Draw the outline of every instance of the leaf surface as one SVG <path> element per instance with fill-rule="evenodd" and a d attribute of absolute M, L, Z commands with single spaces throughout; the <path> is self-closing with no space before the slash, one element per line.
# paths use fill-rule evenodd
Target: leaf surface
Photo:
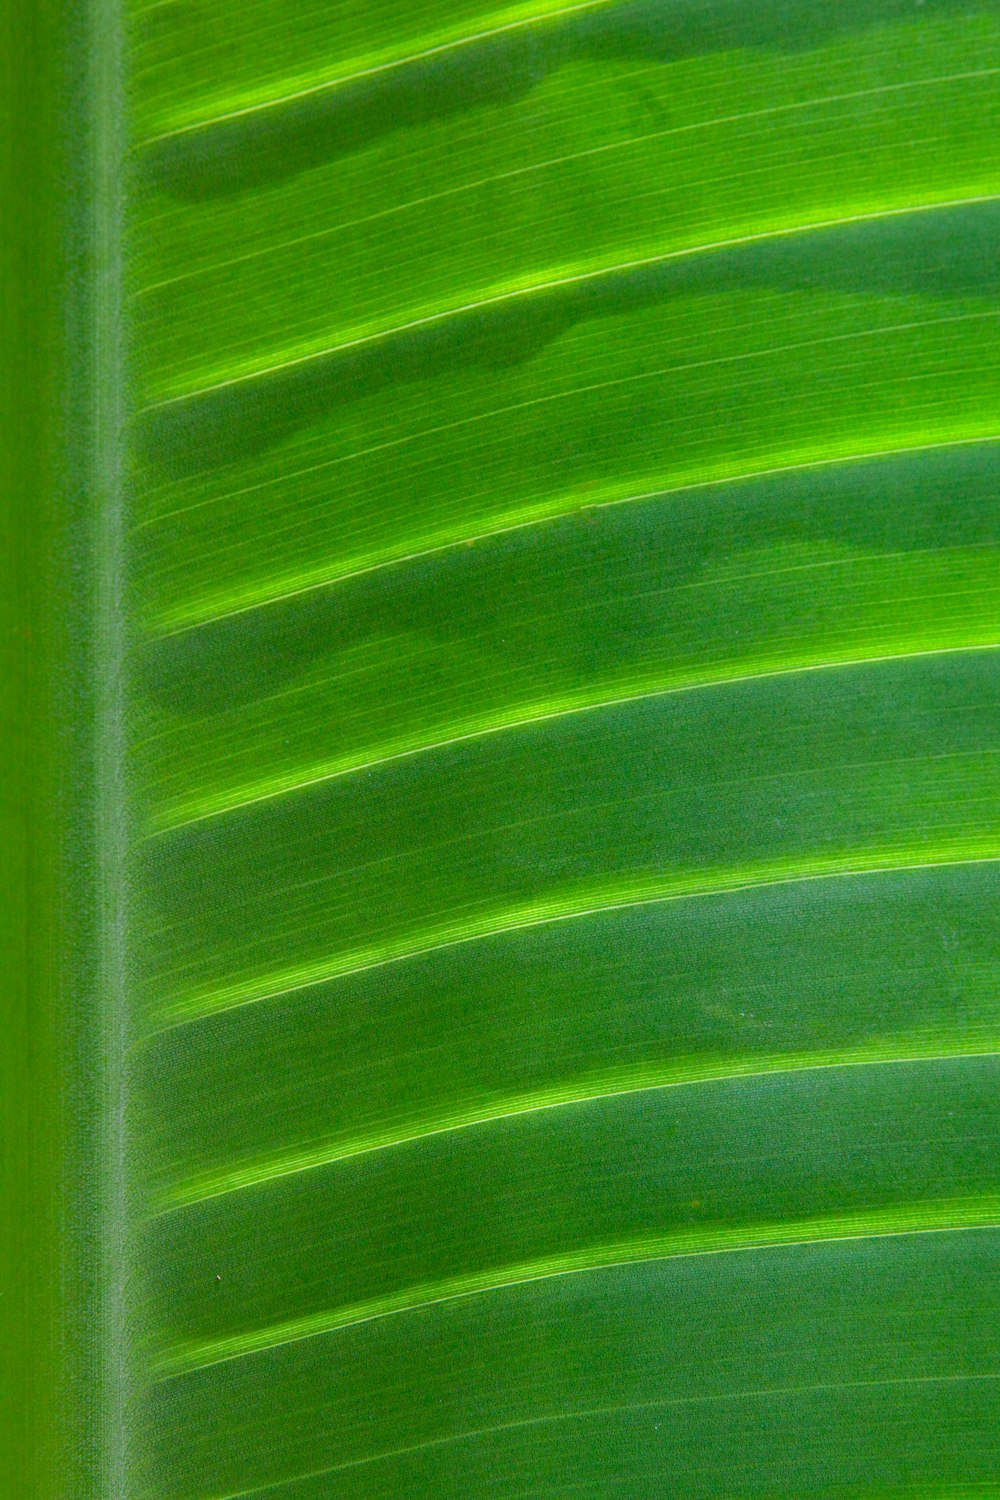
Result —
<path fill-rule="evenodd" d="M 79 1491 L 152 1500 L 522 1500 L 546 1497 L 963 1497 L 995 1494 L 1000 1433 L 997 900 L 1000 890 L 1000 717 L 998 713 L 1000 26 L 992 3 L 624 0 L 529 5 L 155 0 L 118 17 L 128 158 L 97 222 L 120 248 L 121 299 L 94 303 L 124 348 L 95 356 L 95 390 L 124 374 L 94 459 L 94 716 L 100 836 L 79 861 L 111 883 L 95 918 L 102 1015 L 90 1070 L 105 1266 L 87 1293 L 111 1395 L 101 1398 L 106 1481 Z"/>

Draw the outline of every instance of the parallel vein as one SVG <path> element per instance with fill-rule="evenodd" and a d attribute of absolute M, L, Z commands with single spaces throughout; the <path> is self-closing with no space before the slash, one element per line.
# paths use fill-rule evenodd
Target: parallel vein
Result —
<path fill-rule="evenodd" d="M 448 726 L 435 736 L 371 747 L 307 768 L 279 774 L 243 787 L 191 797 L 169 806 L 156 817 L 146 838 L 156 837 L 346 777 L 403 760 L 442 751 L 457 745 L 583 713 L 599 712 L 664 697 L 822 671 L 880 666 L 895 662 L 1000 650 L 1000 641 L 971 641 L 953 645 L 867 654 L 831 655 L 776 664 L 770 659 L 742 664 L 744 669 L 734 674 L 727 663 L 715 673 L 675 673 L 636 684 L 595 685 L 592 690 L 540 703 L 509 706 L 481 718 Z"/>
<path fill-rule="evenodd" d="M 182 283 L 364 227 L 384 219 L 464 195 L 498 183 L 524 177 L 583 160 L 619 152 L 678 136 L 882 96 L 997 76 L 999 68 L 984 68 L 878 85 L 864 89 L 828 94 L 690 122 L 639 134 L 537 161 L 462 183 L 364 215 L 201 266 L 137 288 L 130 294 L 136 299 Z"/>
<path fill-rule="evenodd" d="M 327 1476 L 465 1442 L 473 1442 L 494 1436 L 575 1421 L 583 1422 L 599 1417 L 753 1401 L 789 1400 L 801 1396 L 859 1391 L 872 1391 L 902 1387 L 944 1386 L 1000 1380 L 1000 1370 L 988 1370 L 804 1383 L 693 1394 L 663 1396 L 649 1401 L 616 1403 L 583 1408 L 568 1408 L 495 1425 L 452 1433 L 401 1448 L 385 1450 L 304 1473 L 211 1498 L 215 1500 L 249 1500 L 258 1495 L 276 1493 L 291 1486 Z M 991 1500 L 1000 1493 L 1000 1484 L 977 1488 L 975 1500 Z M 926 1492 L 920 1500 L 958 1500 L 957 1496 L 935 1490 Z"/>
<path fill-rule="evenodd" d="M 1000 1056 L 1000 1032 L 956 1033 L 951 1042 L 937 1034 L 896 1037 L 850 1047 L 801 1053 L 749 1054 L 743 1056 L 669 1059 L 558 1082 L 532 1091 L 454 1106 L 431 1116 L 400 1122 L 350 1138 L 340 1137 L 180 1181 L 162 1191 L 151 1204 L 151 1217 L 182 1210 L 212 1199 L 263 1186 L 291 1176 L 361 1156 L 399 1148 L 439 1136 L 544 1111 L 596 1104 L 630 1094 L 811 1071 L 953 1061 Z"/>
<path fill-rule="evenodd" d="M 235 99 L 229 107 L 210 106 L 216 113 L 195 112 L 172 127 L 146 138 L 141 144 L 147 147 L 246 117 L 272 111 L 317 95 L 341 89 L 379 75 L 406 68 L 444 54 L 486 42 L 503 34 L 558 20 L 577 13 L 606 7 L 615 0 L 578 0 L 570 4 L 555 3 L 543 8 L 531 3 L 508 7 L 483 18 L 483 23 L 475 32 L 455 35 L 442 31 L 415 43 L 402 55 L 385 52 L 347 61 L 335 72 L 323 74 L 311 81 L 288 81 L 282 93 L 261 98 Z"/>
<path fill-rule="evenodd" d="M 990 192 L 957 198 L 923 201 L 789 224 L 780 224 L 758 231 L 733 234 L 715 240 L 660 250 L 601 265 L 555 267 L 508 286 L 494 286 L 446 307 L 417 308 L 400 321 L 373 322 L 335 333 L 323 344 L 279 357 L 264 365 L 250 365 L 229 375 L 204 376 L 204 383 L 192 387 L 175 379 L 166 381 L 163 395 L 147 403 L 138 415 L 169 408 L 264 379 L 354 350 L 389 341 L 397 337 L 524 299 L 550 294 L 656 265 L 847 226 L 998 202 L 1000 195 Z"/>
<path fill-rule="evenodd" d="M 570 516 L 625 505 L 637 505 L 726 486 L 778 478 L 794 474 L 953 449 L 988 445 L 1000 441 L 992 412 L 988 422 L 974 413 L 970 419 L 970 430 L 934 440 L 923 430 L 912 442 L 858 448 L 856 438 L 846 438 L 837 446 L 828 443 L 820 456 L 812 449 L 782 453 L 764 467 L 757 462 L 733 467 L 732 461 L 707 470 L 703 464 L 694 472 L 680 472 L 638 489 L 632 483 L 579 489 L 520 506 L 515 510 L 484 516 L 471 530 L 467 522 L 339 563 L 326 563 L 298 575 L 246 586 L 240 590 L 170 606 L 158 612 L 150 626 L 162 639 L 184 634 L 390 568 L 401 567 L 478 542 L 485 542 L 565 519 Z M 735 356 L 722 362 L 734 364 L 755 356 Z M 217 499 L 231 499 L 244 492 L 238 491 Z"/>
<path fill-rule="evenodd" d="M 1000 1228 L 1000 1194 L 981 1194 L 973 1197 L 905 1204 L 792 1221 L 675 1231 L 574 1250 L 483 1271 L 466 1273 L 403 1289 L 398 1292 L 222 1338 L 187 1342 L 164 1351 L 151 1362 L 154 1375 L 162 1379 L 186 1375 L 223 1363 L 387 1317 L 406 1314 L 465 1298 L 503 1291 L 531 1282 L 663 1260 L 915 1234 Z"/>
<path fill-rule="evenodd" d="M 582 919 L 602 913 L 677 900 L 707 898 L 778 885 L 825 879 L 841 879 L 1000 861 L 1000 831 L 988 836 L 945 839 L 935 846 L 917 844 L 814 855 L 712 870 L 672 871 L 651 879 L 628 881 L 610 887 L 551 894 L 536 901 L 448 921 L 371 946 L 337 953 L 285 969 L 200 989 L 171 1000 L 150 1019 L 154 1030 L 168 1029 L 241 1006 L 269 1001 L 343 977 L 418 958 L 423 955 L 553 923 Z"/>

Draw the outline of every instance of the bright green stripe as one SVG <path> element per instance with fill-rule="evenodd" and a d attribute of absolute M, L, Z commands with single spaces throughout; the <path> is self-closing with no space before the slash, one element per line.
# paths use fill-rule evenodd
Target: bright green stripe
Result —
<path fill-rule="evenodd" d="M 405 54 L 394 48 L 383 48 L 361 54 L 332 66 L 324 61 L 265 86 L 246 85 L 181 108 L 167 106 L 154 117 L 152 133 L 140 143 L 149 146 L 168 139 L 215 126 L 250 114 L 277 109 L 322 92 L 330 91 L 452 51 L 481 43 L 500 34 L 550 22 L 585 11 L 608 7 L 614 0 L 579 0 L 575 3 L 540 5 L 534 0 L 483 15 L 475 33 L 468 33 L 464 27 L 441 27 L 408 42 Z"/>
<path fill-rule="evenodd" d="M 884 653 L 806 656 L 777 665 L 769 658 L 744 663 L 742 672 L 733 675 L 730 663 L 719 667 L 716 673 L 675 672 L 664 677 L 626 683 L 596 685 L 591 691 L 503 709 L 449 726 L 433 739 L 415 736 L 303 768 L 299 768 L 227 790 L 194 796 L 166 807 L 154 820 L 149 837 L 159 836 L 266 801 L 293 794 L 342 777 L 484 737 L 585 712 L 595 712 L 649 699 L 715 687 L 728 687 L 751 681 L 840 668 L 884 665 L 892 662 L 1000 649 L 1000 642 L 971 640 L 953 646 L 924 646 L 914 643 L 913 648 Z"/>
<path fill-rule="evenodd" d="M 366 1322 L 540 1280 L 660 1260 L 899 1235 L 993 1228 L 1000 1225 L 1000 1194 L 985 1194 L 967 1198 L 903 1205 L 800 1220 L 733 1227 L 677 1231 L 551 1255 L 507 1266 L 449 1277 L 384 1296 L 216 1340 L 190 1341 L 166 1350 L 151 1364 L 155 1375 L 170 1378 Z"/>
<path fill-rule="evenodd" d="M 154 615 L 149 628 L 161 637 L 178 634 L 392 566 L 398 566 L 461 546 L 486 540 L 586 511 L 677 496 L 716 486 L 753 482 L 798 472 L 1000 441 L 995 413 L 966 413 L 959 420 L 950 414 L 946 428 L 933 433 L 925 417 L 909 431 L 894 430 L 891 444 L 849 433 L 836 443 L 828 440 L 773 454 L 762 467 L 758 453 L 734 468 L 732 458 L 665 475 L 574 490 L 498 513 L 479 515 L 471 528 L 466 517 L 418 538 L 414 537 L 336 562 L 327 562 L 295 573 L 251 583 L 169 607 Z"/>
<path fill-rule="evenodd" d="M 287 492 L 292 482 L 322 473 L 333 479 L 335 469 L 385 453 L 397 452 L 444 435 L 504 422 L 518 414 L 575 401 L 584 396 L 630 388 L 637 390 L 667 378 L 761 361 L 835 345 L 866 341 L 933 328 L 997 320 L 1000 312 L 987 310 L 883 324 L 709 357 L 571 385 L 411 431 L 299 467 L 283 467 L 280 473 L 149 514 L 133 526 L 131 535 L 147 534 L 179 518 L 268 490 Z M 315 588 L 391 564 L 402 553 L 384 548 L 381 552 L 364 552 L 328 566 L 309 587 Z M 171 627 L 210 622 L 213 617 L 193 614 L 189 622 L 178 614 L 162 614 L 155 623 L 172 632 Z M 289 597 L 284 579 L 260 594 L 247 596 L 251 604 Z M 439 533 L 433 533 L 419 555 L 443 549 L 433 544 Z M 165 483 L 161 490 L 168 492 L 179 484 L 176 480 Z M 469 539 L 456 534 L 446 546 Z M 301 583 L 300 575 L 292 574 L 293 582 Z M 205 602 L 199 600 L 198 609 L 205 610 Z M 292 593 L 307 591 L 297 586 Z M 151 497 L 161 492 L 152 488 Z"/>
<path fill-rule="evenodd" d="M 869 327 L 692 360 L 557 389 L 441 423 L 427 429 L 419 429 L 298 468 L 283 468 L 279 475 L 225 491 L 167 510 L 154 512 L 133 526 L 133 534 L 145 533 L 187 514 L 267 489 L 287 489 L 291 481 L 324 472 L 392 450 L 396 451 L 444 434 L 504 421 L 517 413 L 573 401 L 584 395 L 641 387 L 669 377 L 732 366 L 840 344 L 885 338 L 897 333 L 909 333 L 937 327 L 996 320 L 1000 314 L 992 309 L 984 311 L 962 312 L 902 322 L 888 322 Z M 365 554 L 344 563 L 338 571 L 323 576 L 324 583 L 378 566 L 378 556 Z M 163 489 L 174 487 L 169 481 Z"/>
<path fill-rule="evenodd" d="M 178 376 L 167 375 L 152 386 L 152 398 L 142 410 L 151 412 L 274 375 L 323 359 L 523 298 L 534 297 L 683 258 L 709 255 L 737 248 L 846 226 L 997 202 L 998 196 L 996 180 L 989 176 L 967 195 L 934 197 L 918 202 L 888 203 L 882 191 L 876 201 L 858 201 L 836 216 L 792 223 L 779 214 L 760 228 L 761 216 L 720 229 L 713 239 L 663 246 L 639 244 L 621 249 L 622 258 L 613 262 L 570 263 L 532 270 L 478 289 L 470 289 L 446 303 L 417 304 L 388 319 L 373 319 L 317 337 L 302 339 L 272 351 L 267 364 L 260 364 L 260 354 L 251 353 L 229 363 Z"/>
<path fill-rule="evenodd" d="M 281 254 L 297 247 L 338 236 L 371 223 L 474 192 L 496 183 L 531 176 L 579 161 L 630 150 L 672 137 L 708 131 L 725 126 L 900 93 L 996 76 L 1000 69 L 991 67 L 882 84 L 873 87 L 794 100 L 750 110 L 695 121 L 593 145 L 498 172 L 484 178 L 476 178 L 375 211 L 361 219 L 335 223 L 215 261 L 188 267 L 164 279 L 134 288 L 130 296 L 136 300 L 154 292 L 262 258 Z"/>
<path fill-rule="evenodd" d="M 152 1215 L 156 1216 L 341 1161 L 520 1116 L 580 1104 L 589 1104 L 634 1093 L 802 1071 L 949 1060 L 1000 1055 L 1000 1033 L 984 1029 L 951 1035 L 892 1037 L 864 1045 L 799 1053 L 755 1054 L 725 1058 L 681 1058 L 621 1068 L 556 1083 L 528 1092 L 468 1102 L 440 1112 L 348 1138 L 342 1137 L 184 1180 L 163 1191 L 153 1202 Z"/>
<path fill-rule="evenodd" d="M 154 1028 L 164 1029 L 247 1004 L 278 998 L 325 982 L 490 937 L 603 912 L 682 899 L 691 899 L 802 881 L 1000 861 L 1000 837 L 953 839 L 931 847 L 918 845 L 817 855 L 714 870 L 672 872 L 651 880 L 635 880 L 607 888 L 580 890 L 449 922 L 417 932 L 410 932 L 384 943 L 337 953 L 319 960 L 178 996 L 153 1017 Z"/>

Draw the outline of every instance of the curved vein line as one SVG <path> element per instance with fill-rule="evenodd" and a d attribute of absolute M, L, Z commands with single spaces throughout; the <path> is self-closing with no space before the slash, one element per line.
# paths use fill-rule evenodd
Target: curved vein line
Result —
<path fill-rule="evenodd" d="M 951 1050 L 929 1050 L 926 1039 L 890 1038 L 889 1051 L 872 1044 L 810 1053 L 762 1055 L 647 1064 L 605 1075 L 591 1076 L 481 1103 L 363 1136 L 340 1137 L 307 1150 L 289 1151 L 235 1168 L 182 1181 L 159 1194 L 147 1218 L 154 1220 L 233 1193 L 266 1186 L 285 1178 L 359 1157 L 417 1144 L 434 1138 L 533 1114 L 602 1103 L 636 1094 L 840 1069 L 967 1061 L 1000 1057 L 1000 1036 L 985 1034 L 979 1046 L 970 1047 L 966 1036 Z"/>
<path fill-rule="evenodd" d="M 808 661 L 721 676 L 666 680 L 625 693 L 581 699 L 542 708 L 531 704 L 497 722 L 449 727 L 439 738 L 401 747 L 388 746 L 364 752 L 364 759 L 341 760 L 293 774 L 295 779 L 234 789 L 227 800 L 194 800 L 169 807 L 139 841 L 144 842 L 205 822 L 355 775 L 483 739 L 587 713 L 595 713 L 677 695 L 694 693 L 819 672 L 882 666 L 891 663 L 1000 650 L 1000 641 L 990 641 L 815 661 Z"/>
<path fill-rule="evenodd" d="M 636 591 L 595 595 L 586 602 L 538 612 L 531 617 L 540 624 L 588 618 L 611 603 L 630 605 L 664 598 L 674 594 L 723 591 L 744 583 L 823 571 L 834 572 L 872 564 L 948 557 L 955 554 L 983 553 L 994 550 L 990 541 L 970 541 L 885 551 L 861 552 L 796 564 L 752 569 L 742 572 L 669 583 Z M 322 677 L 277 688 L 254 698 L 254 709 L 269 708 L 366 675 L 370 670 L 370 664 L 355 661 Z M 175 738 L 182 732 L 177 726 L 161 726 L 133 742 L 137 750 Z M 482 626 L 468 632 L 463 639 L 476 644 L 493 639 L 493 627 Z M 406 631 L 399 631 L 381 641 L 383 646 L 406 642 Z M 946 649 L 961 650 L 981 648 L 986 643 L 970 640 Z M 448 733 L 457 732 L 460 725 L 445 726 Z M 225 716 L 233 710 L 224 708 L 218 711 Z M 296 773 L 316 771 L 316 765 Z M 186 723 L 183 732 L 189 734 L 191 725 Z"/>
<path fill-rule="evenodd" d="M 997 320 L 1000 312 L 987 310 L 892 323 L 708 358 L 660 367 L 610 379 L 584 383 L 504 405 L 358 449 L 293 470 L 283 471 L 259 481 L 150 516 L 131 527 L 131 536 L 197 511 L 270 488 L 287 488 L 289 482 L 471 426 L 485 424 L 521 411 L 531 410 L 584 396 L 722 366 L 764 360 L 789 353 L 961 323 Z M 387 555 L 363 567 L 349 560 L 340 570 L 330 569 L 322 580 L 305 585 L 303 592 L 374 571 L 395 561 L 395 556 Z M 273 588 L 243 607 L 256 608 L 290 596 L 280 585 L 276 594 Z M 183 628 L 212 623 L 218 617 L 201 615 L 183 623 Z M 165 626 L 177 620 L 177 613 L 161 616 Z"/>
<path fill-rule="evenodd" d="M 136 289 L 130 294 L 133 301 L 158 291 L 362 227 L 385 219 L 503 182 L 673 137 L 831 105 L 854 102 L 882 95 L 973 81 L 996 76 L 1000 68 L 986 68 L 953 74 L 906 80 L 855 91 L 825 95 L 728 115 L 713 117 L 642 134 L 545 159 L 467 182 L 346 221 L 183 272 Z"/>
<path fill-rule="evenodd" d="M 560 20 L 578 13 L 608 6 L 615 0 L 579 0 L 574 5 L 562 6 L 506 21 L 499 20 L 505 12 L 494 18 L 500 24 L 492 24 L 477 32 L 420 49 L 403 56 L 372 64 L 272 98 L 203 118 L 144 139 L 139 145 L 144 150 L 167 141 L 212 128 L 224 123 L 273 110 L 324 93 L 332 93 L 356 83 L 391 72 L 516 31 Z"/>
<path fill-rule="evenodd" d="M 662 1261 L 924 1234 L 996 1229 L 1000 1226 L 1000 1196 L 984 1194 L 973 1198 L 926 1202 L 798 1220 L 728 1228 L 703 1228 L 692 1231 L 675 1231 L 571 1251 L 413 1286 L 394 1293 L 222 1338 L 194 1341 L 168 1348 L 152 1361 L 152 1374 L 162 1381 L 367 1323 L 559 1277 L 586 1274 Z"/>
<path fill-rule="evenodd" d="M 489 292 L 468 302 L 417 316 L 398 324 L 352 334 L 331 345 L 152 401 L 139 409 L 137 416 L 168 408 L 339 355 L 346 351 L 384 342 L 405 333 L 532 296 L 540 295 L 669 261 L 713 254 L 739 247 L 863 223 L 869 223 L 1000 201 L 1000 194 L 992 193 L 954 199 L 925 202 L 805 222 L 731 237 L 554 276 L 509 290 Z"/>
<path fill-rule="evenodd" d="M 827 1381 L 772 1387 L 757 1387 L 692 1395 L 665 1396 L 644 1401 L 611 1403 L 585 1408 L 570 1408 L 449 1434 L 396 1449 L 383 1451 L 210 1498 L 214 1500 L 250 1500 L 254 1497 L 327 1476 L 469 1441 L 566 1422 L 585 1421 L 599 1417 L 749 1401 L 843 1392 L 986 1382 L 1000 1379 L 1000 1370 L 926 1375 L 885 1376 L 871 1379 Z M 997 1485 L 978 1492 L 981 1500 L 987 1500 L 997 1493 Z"/>
<path fill-rule="evenodd" d="M 335 980 L 512 933 L 613 912 L 683 900 L 704 899 L 821 880 L 844 879 L 1000 862 L 1000 839 L 954 840 L 928 855 L 926 848 L 876 849 L 820 856 L 802 865 L 787 862 L 695 872 L 674 872 L 641 885 L 633 882 L 602 893 L 583 892 L 490 912 L 472 921 L 454 922 L 369 949 L 342 951 L 312 963 L 251 980 L 242 980 L 176 998 L 151 1019 L 152 1032 L 171 1030 L 228 1010 L 281 998 Z"/>
<path fill-rule="evenodd" d="M 578 490 L 510 516 L 498 518 L 474 532 L 456 537 L 449 535 L 403 554 L 384 555 L 334 573 L 324 570 L 321 576 L 211 613 L 192 616 L 190 605 L 161 613 L 155 639 L 172 638 L 340 584 L 456 550 L 476 542 L 487 542 L 579 514 L 629 504 L 639 504 L 736 484 L 748 484 L 792 474 L 966 447 L 987 446 L 1000 441 L 1000 432 L 982 432 L 969 436 L 847 453 L 838 453 L 750 470 L 743 469 L 601 499 L 601 492 Z M 731 363 L 758 355 L 724 357 L 719 363 Z M 974 319 L 998 316 L 992 313 L 969 315 Z M 781 350 L 767 350 L 768 355 Z"/>
<path fill-rule="evenodd" d="M 609 795 L 556 809 L 533 810 L 525 816 L 482 822 L 476 829 L 430 837 L 421 846 L 423 855 L 439 860 L 456 850 L 478 846 L 503 833 L 527 837 L 547 828 L 551 833 L 584 815 L 592 818 L 642 806 L 663 808 L 674 801 L 709 789 L 714 796 L 736 791 L 755 796 L 776 785 L 786 787 L 814 783 L 818 769 L 812 765 L 726 776 L 705 783 L 694 781 L 626 796 Z M 896 773 L 931 767 L 956 769 L 973 762 L 982 769 L 1000 770 L 1000 746 L 986 748 L 841 760 L 837 770 L 850 776 L 869 771 Z M 284 898 L 299 898 L 308 890 L 314 894 L 339 882 L 379 871 L 384 874 L 408 859 L 405 853 L 397 849 L 374 855 L 367 853 L 335 870 L 315 872 L 282 887 Z M 159 942 L 186 924 L 170 918 L 145 929 L 151 941 Z M 159 973 L 163 985 L 190 971 L 189 965 L 183 964 Z M 214 910 L 224 918 L 243 908 L 241 900 L 226 900 Z M 647 873 L 616 874 L 632 889 L 651 877 Z M 776 855 L 783 871 L 787 867 Z"/>

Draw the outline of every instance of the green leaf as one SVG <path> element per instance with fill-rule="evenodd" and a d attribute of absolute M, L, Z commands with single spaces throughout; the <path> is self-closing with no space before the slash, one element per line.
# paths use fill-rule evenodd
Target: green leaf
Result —
<path fill-rule="evenodd" d="M 525 1500 L 529 1496 L 944 1500 L 1000 1495 L 1000 944 L 1000 570 L 1000 19 L 992 0 L 554 0 L 526 3 L 323 0 L 16 0 L 2 46 L 6 75 L 4 396 L 3 731 L 5 1175 L 3 1496 L 44 1500 Z"/>

